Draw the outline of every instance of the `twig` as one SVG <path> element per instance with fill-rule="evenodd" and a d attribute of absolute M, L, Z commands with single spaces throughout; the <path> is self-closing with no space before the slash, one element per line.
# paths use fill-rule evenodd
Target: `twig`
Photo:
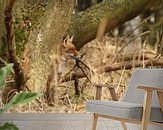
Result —
<path fill-rule="evenodd" d="M 163 41 L 163 34 L 161 33 L 157 34 L 159 35 L 159 40 L 158 45 L 160 45 L 159 52 L 161 54 L 163 48 L 163 44 L 161 44 Z"/>
<path fill-rule="evenodd" d="M 91 84 L 92 82 L 88 77 L 83 69 L 79 64 L 80 62 L 82 64 L 91 71 L 92 71 L 89 67 L 78 58 L 77 58 L 73 56 L 71 56 L 72 58 L 76 60 L 76 66 L 80 69 L 81 69 L 86 78 L 88 79 Z"/>
<path fill-rule="evenodd" d="M 0 61 L 6 65 L 7 65 L 7 62 L 0 57 Z"/>
<path fill-rule="evenodd" d="M 42 113 L 46 113 L 45 112 L 40 104 L 38 104 L 38 102 L 33 101 L 33 102 Z M 36 101 L 37 101 L 37 100 L 36 99 Z"/>
<path fill-rule="evenodd" d="M 96 72 L 98 73 L 102 73 L 116 71 L 121 70 L 124 66 L 126 70 L 127 69 L 132 69 L 133 67 L 133 62 L 131 61 L 126 61 L 123 63 L 115 63 L 111 65 L 107 65 L 99 67 Z M 157 57 L 157 59 L 155 58 L 156 59 L 152 59 L 144 60 L 144 63 L 146 67 L 149 66 L 151 66 L 151 62 L 153 66 L 159 66 L 157 65 L 163 66 L 163 58 L 158 58 L 160 59 L 159 61 Z M 137 61 L 135 64 L 135 67 L 141 67 L 143 66 L 142 61 L 141 59 L 141 61 Z M 80 72 L 78 73 L 75 74 L 79 77 L 77 78 L 82 78 L 86 77 L 83 73 Z M 68 77 L 65 77 L 64 82 L 66 82 L 70 81 L 70 76 L 66 76 Z M 74 80 L 74 77 L 72 77 L 71 80 Z"/>
<path fill-rule="evenodd" d="M 5 82 L 7 83 L 5 84 L 9 83 L 13 83 L 15 81 L 13 80 L 9 80 Z"/>
<path fill-rule="evenodd" d="M 124 38 L 127 38 L 128 37 L 137 29 L 148 20 L 152 17 L 150 16 L 146 18 L 141 22 L 139 23 L 141 24 L 139 24 L 133 29 L 124 36 Z"/>
<path fill-rule="evenodd" d="M 68 101 L 71 108 L 72 108 L 72 104 L 68 94 L 66 94 L 66 97 Z"/>
<path fill-rule="evenodd" d="M 70 71 L 67 72 L 63 77 L 65 77 L 68 76 L 75 68 L 77 66 L 77 64 L 75 64 L 72 68 L 72 69 L 70 69 Z M 76 63 L 77 63 L 78 60 L 80 60 L 81 63 L 83 62 L 80 60 L 81 58 L 83 58 L 83 57 L 85 54 L 82 55 L 82 57 L 80 58 L 80 59 L 75 57 L 75 56 L 70 56 L 72 59 L 75 59 Z M 64 78 L 61 78 L 61 80 L 59 82 L 61 81 L 62 82 Z M 84 65 L 86 64 L 83 63 Z M 87 67 L 90 68 L 87 66 Z"/>
<path fill-rule="evenodd" d="M 114 59 L 113 58 L 113 63 L 116 61 L 119 55 L 124 49 L 126 47 L 133 41 L 139 37 L 140 37 L 149 33 L 151 32 L 149 31 L 145 31 L 147 32 L 144 32 L 137 36 L 128 41 L 118 52 Z"/>
<path fill-rule="evenodd" d="M 70 56 L 74 59 L 75 59 L 77 64 L 81 63 L 82 64 L 91 71 L 93 72 L 89 67 L 78 58 L 77 58 L 73 56 Z"/>
<path fill-rule="evenodd" d="M 67 76 L 75 69 L 76 65 L 76 64 L 72 67 L 73 68 L 69 70 L 63 77 L 66 77 Z M 59 84 L 61 80 L 62 81 L 63 78 L 61 76 L 61 79 L 59 80 Z"/>

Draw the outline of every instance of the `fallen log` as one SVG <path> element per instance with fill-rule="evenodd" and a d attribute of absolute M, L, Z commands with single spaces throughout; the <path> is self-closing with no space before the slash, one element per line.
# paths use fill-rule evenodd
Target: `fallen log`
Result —
<path fill-rule="evenodd" d="M 131 61 L 126 61 L 122 63 L 116 63 L 108 65 L 108 64 L 104 66 L 102 66 L 96 69 L 95 74 L 100 74 L 108 72 L 116 71 L 121 70 L 125 68 L 126 69 L 132 69 L 136 67 L 142 67 L 157 66 L 163 66 L 163 58 L 158 59 L 160 60 L 154 60 L 148 59 L 150 60 Z M 68 76 L 62 77 L 61 83 L 62 82 L 67 82 L 73 80 L 75 80 L 76 76 L 79 78 L 84 78 L 85 76 L 81 71 L 76 73 L 75 73 L 67 75 Z"/>

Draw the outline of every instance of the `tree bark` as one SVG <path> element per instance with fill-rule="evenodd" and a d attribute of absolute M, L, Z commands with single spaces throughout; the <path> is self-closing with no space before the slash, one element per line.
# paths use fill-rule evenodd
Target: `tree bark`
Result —
<path fill-rule="evenodd" d="M 2 48 L 4 45 L 3 46 L 4 43 L 3 38 L 4 40 L 5 31 L 4 18 L 4 11 L 5 5 L 5 1 L 1 0 L 0 1 L 0 47 L 1 51 L 0 49 L 0 55 L 3 54 L 2 49 Z"/>
<path fill-rule="evenodd" d="M 12 12 L 14 4 L 16 0 L 7 0 L 5 9 L 4 13 L 5 15 L 5 19 L 6 35 L 6 42 L 8 50 L 8 58 L 10 63 L 14 63 L 14 68 L 13 66 L 14 70 L 15 88 L 19 91 L 21 90 L 24 83 L 24 74 L 22 70 L 21 66 L 16 55 L 16 47 L 15 43 L 14 28 Z"/>
<path fill-rule="evenodd" d="M 75 46 L 76 46 L 78 50 L 84 45 L 88 42 L 94 39 L 95 39 L 97 30 L 100 22 L 104 19 L 108 18 L 108 23 L 105 32 L 107 32 L 114 28 L 115 27 L 126 22 L 127 21 L 132 19 L 141 13 L 147 10 L 152 7 L 156 6 L 160 1 L 161 0 L 154 0 L 156 1 L 150 0 L 134 0 L 132 1 L 128 0 L 112 1 L 108 1 L 106 0 L 90 8 L 85 11 L 75 14 L 72 16 L 71 21 L 69 28 L 66 33 L 66 35 L 68 34 L 72 34 L 76 37 L 74 37 Z"/>
<path fill-rule="evenodd" d="M 43 91 L 46 85 L 47 77 L 50 71 L 50 66 L 52 62 L 50 56 L 57 53 L 57 48 L 63 38 L 63 36 L 68 27 L 69 21 L 73 10 L 74 4 L 74 0 L 65 0 L 59 1 L 61 0 L 55 0 L 55 2 L 53 0 L 49 1 L 47 9 L 43 12 L 42 12 L 40 17 L 39 18 L 37 26 L 34 27 L 30 35 L 29 36 L 28 41 L 25 48 L 24 53 L 27 53 L 24 57 L 24 61 L 23 65 L 26 66 L 24 69 L 26 75 L 30 78 L 26 84 L 31 90 L 36 91 Z"/>

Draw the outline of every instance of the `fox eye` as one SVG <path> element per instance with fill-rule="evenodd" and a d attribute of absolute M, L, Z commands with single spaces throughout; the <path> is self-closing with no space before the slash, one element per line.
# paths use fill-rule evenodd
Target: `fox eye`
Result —
<path fill-rule="evenodd" d="M 74 48 L 71 48 L 67 51 L 72 52 L 74 51 Z"/>

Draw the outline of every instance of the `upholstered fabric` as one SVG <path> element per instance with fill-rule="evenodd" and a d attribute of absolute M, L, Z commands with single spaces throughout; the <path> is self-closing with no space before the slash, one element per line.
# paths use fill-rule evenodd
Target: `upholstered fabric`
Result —
<path fill-rule="evenodd" d="M 141 120 L 142 116 L 143 105 L 141 104 L 132 103 L 122 102 L 111 101 L 107 101 L 101 100 L 103 101 L 97 100 L 91 100 L 87 102 L 86 109 L 90 112 L 96 113 L 99 114 L 106 115 L 110 116 L 123 118 L 133 120 Z M 163 122 L 163 116 L 161 114 L 160 108 L 157 107 L 153 107 L 151 113 L 151 121 L 159 122 Z"/>
<path fill-rule="evenodd" d="M 163 88 L 163 69 L 136 69 L 138 70 L 134 71 L 129 82 L 127 91 L 126 92 L 124 99 L 122 102 L 110 101 L 95 100 L 89 101 L 87 102 L 86 109 L 87 110 L 94 113 L 123 118 L 135 120 L 141 120 L 143 107 L 144 97 L 144 90 L 139 90 L 135 88 L 138 86 L 147 86 Z M 163 116 L 161 113 L 159 104 L 156 92 L 153 93 L 152 104 L 152 108 L 150 120 L 152 121 L 159 122 L 163 122 Z"/>
<path fill-rule="evenodd" d="M 131 78 L 128 85 L 128 89 L 127 90 L 123 101 L 127 102 L 143 104 L 144 100 L 144 91 L 139 89 L 136 89 L 137 86 L 141 86 L 156 87 L 163 88 L 163 69 L 136 69 L 132 74 Z M 159 106 L 158 99 L 155 91 L 153 94 L 152 102 L 152 106 Z"/>

